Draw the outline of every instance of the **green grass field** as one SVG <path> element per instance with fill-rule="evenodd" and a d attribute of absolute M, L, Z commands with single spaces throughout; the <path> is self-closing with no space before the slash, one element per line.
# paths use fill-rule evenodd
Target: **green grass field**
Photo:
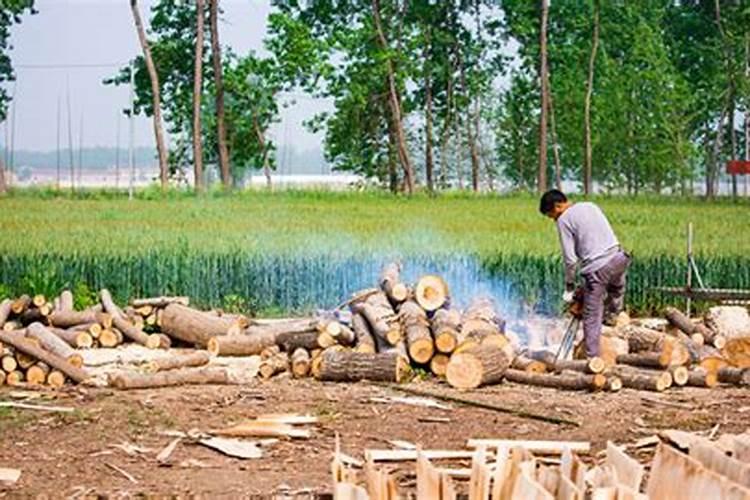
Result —
<path fill-rule="evenodd" d="M 533 305 L 556 303 L 561 281 L 558 241 L 554 223 L 538 213 L 536 196 L 475 196 L 464 194 L 406 198 L 379 193 L 304 191 L 247 191 L 227 196 L 214 194 L 201 198 L 174 192 L 165 199 L 145 190 L 133 202 L 109 192 L 86 192 L 75 198 L 53 196 L 51 192 L 21 191 L 0 199 L 0 295 L 33 291 L 53 295 L 66 286 L 88 291 L 107 286 L 122 300 L 132 295 L 175 293 L 191 295 L 199 304 L 291 311 L 332 305 L 356 287 L 371 285 L 383 260 L 398 257 L 420 269 L 440 271 L 450 261 L 469 290 L 473 279 L 483 279 L 472 266 L 495 277 L 498 288 Z M 682 285 L 687 221 L 695 223 L 695 246 L 706 281 L 712 286 L 750 287 L 750 204 L 666 198 L 601 198 L 594 200 L 603 207 L 622 242 L 635 256 L 629 287 L 630 306 L 637 311 L 652 311 L 664 305 L 664 300 L 650 290 L 656 285 Z"/>

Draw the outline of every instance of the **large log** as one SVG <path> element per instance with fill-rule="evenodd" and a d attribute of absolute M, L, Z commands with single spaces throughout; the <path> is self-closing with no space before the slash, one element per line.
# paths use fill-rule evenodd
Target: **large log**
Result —
<path fill-rule="evenodd" d="M 306 377 L 309 373 L 311 360 L 309 352 L 303 348 L 298 348 L 291 354 L 291 369 L 292 375 L 296 378 Z"/>
<path fill-rule="evenodd" d="M 187 354 L 160 358 L 146 363 L 145 368 L 146 371 L 152 373 L 183 368 L 202 366 L 210 362 L 211 356 L 209 352 L 205 351 L 198 351 Z"/>
<path fill-rule="evenodd" d="M 540 361 L 521 355 L 515 357 L 511 365 L 511 368 L 528 372 L 535 373 L 545 373 L 547 370 L 547 366 L 544 362 Z"/>
<path fill-rule="evenodd" d="M 716 372 L 709 372 L 698 367 L 697 369 L 690 371 L 686 385 L 695 387 L 712 388 L 719 384 L 718 375 Z"/>
<path fill-rule="evenodd" d="M 61 328 L 67 328 L 82 324 L 98 323 L 106 327 L 112 327 L 112 319 L 109 314 L 98 311 L 93 308 L 89 308 L 83 311 L 63 310 L 53 311 L 48 317 L 50 325 Z"/>
<path fill-rule="evenodd" d="M 64 359 L 40 347 L 29 341 L 30 339 L 21 338 L 8 332 L 0 332 L 0 341 L 15 348 L 19 352 L 25 353 L 30 356 L 44 362 L 52 368 L 57 369 L 76 382 L 82 382 L 89 378 L 88 373 L 82 369 L 74 366 Z"/>
<path fill-rule="evenodd" d="M 585 374 L 577 372 L 566 372 L 558 374 L 533 373 L 514 369 L 508 369 L 505 373 L 505 378 L 509 381 L 522 384 L 571 390 L 601 390 L 607 385 L 607 378 L 602 374 Z"/>
<path fill-rule="evenodd" d="M 415 290 L 415 299 L 420 306 L 425 310 L 429 312 L 437 310 L 445 305 L 449 298 L 449 294 L 448 285 L 441 277 L 433 275 L 424 275 L 418 281 Z"/>
<path fill-rule="evenodd" d="M 70 290 L 63 290 L 60 295 L 59 300 L 59 306 L 56 310 L 63 311 L 72 311 L 74 308 L 74 296 Z"/>
<path fill-rule="evenodd" d="M 686 343 L 675 338 L 658 331 L 630 324 L 622 329 L 622 333 L 628 342 L 630 352 L 658 352 L 670 357 L 669 364 L 676 365 L 683 365 L 689 362 L 691 358 L 691 353 Z"/>
<path fill-rule="evenodd" d="M 285 352 L 280 352 L 263 361 L 259 368 L 259 375 L 264 379 L 268 379 L 277 374 L 289 370 L 289 354 Z"/>
<path fill-rule="evenodd" d="M 214 337 L 208 340 L 207 345 L 207 349 L 211 354 L 219 356 L 246 356 L 259 354 L 268 347 L 276 345 L 276 334 L 270 331 L 256 331 L 256 332 L 243 335 L 222 335 Z"/>
<path fill-rule="evenodd" d="M 28 326 L 26 335 L 37 340 L 42 348 L 56 355 L 65 360 L 72 365 L 79 368 L 83 365 L 83 359 L 81 355 L 75 351 L 64 341 L 59 337 L 50 331 L 40 323 L 33 323 Z"/>
<path fill-rule="evenodd" d="M 641 370 L 637 370 L 630 367 L 616 366 L 611 369 L 612 373 L 621 379 L 624 387 L 641 390 L 645 390 L 661 392 L 672 386 L 672 375 L 667 371 L 649 373 Z"/>
<path fill-rule="evenodd" d="M 410 300 L 403 303 L 399 309 L 404 325 L 406 341 L 409 356 L 415 363 L 422 364 L 428 363 L 434 353 L 434 344 L 429 325 L 426 313 L 416 302 Z"/>
<path fill-rule="evenodd" d="M 395 312 L 391 306 L 385 294 L 380 292 L 368 296 L 363 302 L 355 302 L 351 307 L 353 313 L 362 315 L 367 321 L 373 334 L 380 345 L 384 344 L 393 346 L 399 343 L 403 337 L 402 331 Z"/>
<path fill-rule="evenodd" d="M 619 364 L 649 368 L 659 368 L 663 369 L 670 365 L 671 353 L 659 352 L 640 352 L 638 353 L 631 353 L 617 356 L 616 362 Z"/>
<path fill-rule="evenodd" d="M 495 339 L 503 336 L 504 323 L 497 313 L 494 302 L 490 297 L 476 297 L 472 301 L 462 317 L 460 332 L 460 340 L 456 350 L 462 350 L 468 347 L 484 342 L 486 338 Z"/>
<path fill-rule="evenodd" d="M 435 342 L 435 347 L 438 352 L 445 354 L 449 354 L 453 352 L 458 345 L 461 316 L 457 310 L 447 309 L 440 309 L 434 312 L 432 320 L 432 331 Z"/>
<path fill-rule="evenodd" d="M 60 338 L 70 346 L 74 348 L 90 348 L 93 344 L 93 338 L 87 330 L 63 329 L 52 327 L 47 327 L 51 332 Z"/>
<path fill-rule="evenodd" d="M 453 353 L 446 369 L 446 379 L 451 386 L 461 389 L 471 389 L 481 386 L 500 382 L 511 361 L 506 351 L 491 345 L 479 345 L 467 349 L 459 353 Z"/>
<path fill-rule="evenodd" d="M 185 306 L 189 306 L 189 297 L 179 296 L 159 296 L 161 297 L 156 297 L 133 299 L 131 301 L 131 305 L 136 308 L 144 306 L 150 306 L 160 308 L 162 308 L 175 303 Z"/>
<path fill-rule="evenodd" d="M 233 384 L 239 382 L 232 377 L 227 369 L 211 367 L 203 367 L 199 368 L 186 368 L 159 372 L 154 374 L 126 373 L 113 374 L 109 376 L 109 385 L 119 389 L 132 389 L 153 388 L 184 385 L 217 384 Z"/>
<path fill-rule="evenodd" d="M 719 368 L 717 374 L 718 378 L 718 382 L 743 386 L 750 385 L 750 369 L 746 369 L 730 367 Z"/>
<path fill-rule="evenodd" d="M 405 284 L 400 281 L 400 265 L 397 263 L 390 263 L 385 265 L 381 272 L 378 285 L 383 291 L 391 302 L 393 304 L 398 304 L 405 301 L 408 297 L 409 290 Z"/>
<path fill-rule="evenodd" d="M 10 299 L 4 299 L 0 304 L 0 329 L 4 325 L 8 318 L 11 312 L 12 302 Z"/>
<path fill-rule="evenodd" d="M 319 379 L 326 381 L 349 382 L 364 380 L 391 382 L 402 382 L 410 373 L 410 368 L 407 360 L 397 353 L 364 353 L 349 351 L 336 351 L 328 349 L 323 353 L 320 365 Z"/>
<path fill-rule="evenodd" d="M 148 335 L 140 328 L 131 323 L 123 312 L 114 302 L 108 290 L 102 289 L 100 293 L 101 302 L 105 310 L 112 318 L 113 325 L 125 336 L 137 343 L 152 349 L 156 349 L 160 347 L 162 342 L 159 336 L 155 334 Z"/>
<path fill-rule="evenodd" d="M 374 353 L 376 349 L 375 341 L 370 330 L 367 320 L 361 314 L 354 314 L 351 319 L 352 329 L 357 337 L 355 350 L 359 352 L 370 353 Z"/>
<path fill-rule="evenodd" d="M 174 302 L 165 308 L 162 317 L 162 332 L 176 339 L 202 347 L 206 346 L 211 338 L 226 335 L 235 331 L 238 327 L 236 320 L 215 316 Z"/>
<path fill-rule="evenodd" d="M 706 342 L 710 343 L 718 348 L 722 348 L 726 344 L 726 339 L 704 325 L 694 323 L 690 318 L 674 307 L 667 307 L 665 310 L 665 316 L 670 323 L 688 336 L 698 335 Z"/>

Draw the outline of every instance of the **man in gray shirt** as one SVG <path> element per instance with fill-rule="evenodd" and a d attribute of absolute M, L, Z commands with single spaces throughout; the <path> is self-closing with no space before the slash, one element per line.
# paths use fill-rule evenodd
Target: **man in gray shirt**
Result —
<path fill-rule="evenodd" d="M 622 310 L 626 283 L 626 273 L 631 261 L 630 256 L 622 250 L 616 237 L 606 217 L 598 206 L 590 202 L 570 203 L 565 195 L 558 190 L 550 190 L 542 196 L 540 203 L 540 212 L 554 220 L 558 229 L 563 256 L 565 271 L 565 292 L 562 297 L 567 304 L 574 300 L 576 267 L 580 267 L 580 273 L 584 280 L 583 293 L 583 314 L 584 336 L 586 352 L 589 357 L 598 356 L 600 349 L 600 336 L 605 312 L 613 316 Z"/>

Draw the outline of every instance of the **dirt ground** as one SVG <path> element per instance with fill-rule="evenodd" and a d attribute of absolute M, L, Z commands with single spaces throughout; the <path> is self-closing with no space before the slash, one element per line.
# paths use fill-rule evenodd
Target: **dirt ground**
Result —
<path fill-rule="evenodd" d="M 736 388 L 701 389 L 681 387 L 662 394 L 625 390 L 615 394 L 567 392 L 507 383 L 461 394 L 438 382 L 414 382 L 409 386 L 466 397 L 510 407 L 580 420 L 581 427 L 551 424 L 488 410 L 451 404 L 451 409 L 417 407 L 400 403 L 372 402 L 371 398 L 403 395 L 370 383 L 332 384 L 282 377 L 245 386 L 202 386 L 121 392 L 108 389 L 72 387 L 60 392 L 46 392 L 32 402 L 75 407 L 73 413 L 56 413 L 0 408 L 0 466 L 20 469 L 23 475 L 14 486 L 0 486 L 0 497 L 10 498 L 42 495 L 57 497 L 199 496 L 206 498 L 271 497 L 304 498 L 331 493 L 330 464 L 336 433 L 340 433 L 343 451 L 361 459 L 364 448 L 390 448 L 388 440 L 400 439 L 419 444 L 424 448 L 464 448 L 467 438 L 501 438 L 591 440 L 593 447 L 591 461 L 609 440 L 627 444 L 665 428 L 705 431 L 718 424 L 720 432 L 745 432 L 750 404 L 750 391 Z M 280 441 L 267 447 L 261 459 L 242 460 L 230 458 L 210 449 L 183 441 L 174 452 L 169 466 L 160 466 L 154 458 L 171 440 L 163 431 L 219 428 L 262 413 L 289 412 L 318 415 L 320 421 L 309 440 Z M 18 388 L 1 387 L 0 400 L 10 400 Z M 426 422 L 419 420 L 429 416 L 449 417 L 451 422 Z M 129 454 L 114 445 L 126 443 L 140 447 Z M 127 471 L 138 482 L 132 482 L 111 466 Z"/>

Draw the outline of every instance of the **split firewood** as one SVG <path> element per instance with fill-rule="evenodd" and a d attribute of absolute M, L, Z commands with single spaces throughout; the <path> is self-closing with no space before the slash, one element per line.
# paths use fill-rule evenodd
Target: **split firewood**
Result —
<path fill-rule="evenodd" d="M 717 370 L 718 382 L 743 386 L 750 385 L 750 369 L 737 368 L 731 367 L 724 367 Z"/>
<path fill-rule="evenodd" d="M 11 312 L 13 302 L 9 299 L 4 299 L 0 304 L 0 329 L 4 325 L 8 318 Z"/>
<path fill-rule="evenodd" d="M 649 368 L 659 368 L 663 369 L 669 366 L 671 359 L 671 352 L 661 351 L 663 352 L 643 352 L 626 354 L 618 356 L 616 361 L 619 364 Z"/>
<path fill-rule="evenodd" d="M 447 370 L 447 366 L 450 360 L 450 356 L 446 354 L 439 353 L 434 355 L 430 361 L 430 368 L 433 374 L 439 377 L 444 378 Z"/>
<path fill-rule="evenodd" d="M 185 306 L 189 306 L 189 297 L 179 296 L 172 297 L 166 296 L 162 296 L 160 297 L 142 298 L 130 300 L 131 305 L 136 308 L 144 306 L 149 306 L 157 308 L 163 308 L 171 304 L 179 304 Z"/>
<path fill-rule="evenodd" d="M 452 353 L 458 345 L 461 316 L 457 310 L 445 309 L 438 309 L 435 313 L 432 319 L 432 331 L 437 352 L 448 354 Z"/>
<path fill-rule="evenodd" d="M 309 374 L 311 358 L 309 352 L 303 348 L 298 348 L 292 353 L 291 360 L 292 375 L 297 378 L 305 377 Z"/>
<path fill-rule="evenodd" d="M 81 355 L 75 351 L 64 341 L 59 337 L 50 331 L 40 323 L 33 323 L 27 327 L 27 336 L 37 340 L 42 348 L 64 359 L 72 365 L 79 368 L 83 366 L 83 359 Z"/>
<path fill-rule="evenodd" d="M 137 343 L 152 349 L 160 348 L 162 342 L 158 335 L 152 334 L 147 334 L 141 329 L 137 327 L 130 322 L 122 311 L 114 302 L 108 290 L 102 289 L 100 293 L 101 302 L 105 310 L 112 318 L 112 323 L 121 333 Z"/>
<path fill-rule="evenodd" d="M 63 329 L 52 327 L 48 327 L 48 330 L 57 336 L 73 348 L 90 348 L 93 344 L 93 338 L 87 331 L 83 331 L 71 329 Z"/>
<path fill-rule="evenodd" d="M 205 351 L 197 351 L 192 353 L 156 359 L 145 364 L 144 368 L 146 372 L 153 373 L 182 368 L 203 366 L 210 362 L 211 356 L 209 352 Z"/>
<path fill-rule="evenodd" d="M 705 370 L 698 368 L 697 369 L 690 371 L 686 385 L 696 387 L 712 388 L 719 384 L 718 375 L 716 372 L 708 372 Z"/>
<path fill-rule="evenodd" d="M 11 307 L 12 312 L 16 315 L 20 315 L 31 305 L 32 301 L 31 296 L 24 294 L 16 299 L 12 304 Z"/>
<path fill-rule="evenodd" d="M 63 311 L 72 311 L 74 308 L 74 298 L 72 292 L 69 290 L 63 290 L 60 295 L 59 300 L 59 306 L 56 310 Z"/>
<path fill-rule="evenodd" d="M 607 383 L 607 377 L 601 373 L 595 374 L 586 374 L 578 372 L 567 371 L 559 374 L 535 373 L 512 369 L 508 369 L 505 373 L 505 378 L 509 381 L 522 384 L 571 390 L 599 390 L 604 389 Z"/>
<path fill-rule="evenodd" d="M 499 316 L 496 311 L 494 302 L 491 298 L 485 297 L 477 297 L 471 303 L 464 314 L 461 323 L 459 344 L 456 349 L 458 351 L 485 342 L 489 339 L 490 344 L 497 342 L 504 345 L 508 341 L 503 334 L 504 326 L 504 322 Z"/>
<path fill-rule="evenodd" d="M 415 299 L 420 306 L 425 310 L 429 312 L 434 311 L 444 306 L 449 299 L 449 294 L 448 285 L 441 277 L 433 275 L 424 275 L 418 281 L 415 290 Z"/>
<path fill-rule="evenodd" d="M 360 314 L 366 319 L 377 342 L 393 346 L 403 339 L 403 335 L 396 314 L 384 293 L 380 292 L 369 296 L 362 302 L 353 303 L 351 307 L 353 313 Z"/>
<path fill-rule="evenodd" d="M 545 373 L 547 370 L 547 365 L 543 362 L 520 355 L 521 356 L 516 356 L 511 364 L 511 368 L 515 369 L 529 372 L 534 373 Z"/>
<path fill-rule="evenodd" d="M 434 344 L 426 314 L 423 308 L 413 301 L 406 301 L 400 306 L 399 311 L 404 324 L 406 343 L 409 357 L 416 363 L 421 364 L 427 363 L 432 357 L 434 353 Z"/>
<path fill-rule="evenodd" d="M 672 375 L 667 371 L 649 373 L 644 371 L 635 369 L 631 367 L 616 366 L 611 368 L 611 372 L 622 380 L 623 386 L 629 388 L 661 392 L 669 388 L 672 384 Z"/>
<path fill-rule="evenodd" d="M 25 375 L 28 383 L 32 385 L 44 385 L 50 370 L 49 366 L 45 364 L 40 362 L 28 368 Z"/>
<path fill-rule="evenodd" d="M 489 345 L 479 345 L 467 349 L 459 353 L 454 353 L 451 357 L 446 370 L 446 379 L 451 386 L 461 389 L 472 389 L 480 386 L 501 382 L 504 373 L 510 365 L 512 358 L 502 349 Z"/>
<path fill-rule="evenodd" d="M 224 335 L 213 337 L 207 341 L 207 349 L 212 355 L 219 356 L 244 356 L 260 354 L 265 348 L 276 345 L 276 335 L 272 332 L 265 331 L 244 335 Z"/>
<path fill-rule="evenodd" d="M 365 353 L 349 351 L 337 351 L 329 349 L 322 354 L 321 358 L 319 378 L 325 381 L 350 382 L 365 380 L 392 382 L 402 382 L 408 377 L 411 371 L 407 359 L 397 353 Z"/>
<path fill-rule="evenodd" d="M 672 307 L 665 308 L 665 316 L 669 322 L 681 331 L 692 338 L 697 335 L 706 342 L 711 344 L 715 347 L 721 349 L 726 343 L 726 339 L 721 335 L 702 324 L 695 324 L 692 320 L 677 309 Z"/>
<path fill-rule="evenodd" d="M 277 374 L 289 370 L 289 355 L 285 352 L 280 352 L 274 356 L 263 361 L 260 366 L 259 371 L 259 375 L 264 379 L 269 379 Z"/>
<path fill-rule="evenodd" d="M 66 328 L 73 327 L 77 325 L 86 324 L 97 323 L 107 327 L 112 327 L 112 319 L 110 315 L 104 312 L 100 312 L 93 308 L 90 308 L 83 311 L 64 310 L 56 311 L 49 315 L 48 318 L 50 325 L 61 328 Z"/>
<path fill-rule="evenodd" d="M 204 367 L 198 368 L 187 368 L 164 371 L 152 374 L 124 373 L 112 374 L 109 378 L 109 385 L 119 389 L 130 389 L 153 388 L 184 385 L 225 384 L 234 384 L 238 382 L 226 368 Z"/>
<path fill-rule="evenodd" d="M 66 360 L 51 352 L 45 350 L 29 341 L 30 339 L 24 339 L 11 335 L 6 332 L 0 332 L 0 341 L 11 346 L 18 352 L 26 353 L 40 361 L 44 362 L 52 368 L 57 369 L 76 382 L 82 382 L 89 378 L 88 373 L 84 370 L 71 364 Z"/>
<path fill-rule="evenodd" d="M 174 338 L 202 347 L 206 346 L 211 338 L 240 332 L 241 328 L 236 320 L 219 317 L 176 303 L 172 303 L 165 308 L 162 317 L 162 332 Z"/>
<path fill-rule="evenodd" d="M 408 297 L 409 291 L 407 287 L 400 279 L 400 265 L 397 263 L 390 263 L 384 266 L 379 279 L 379 286 L 383 291 L 391 302 L 393 304 L 398 304 L 405 301 Z"/>
<path fill-rule="evenodd" d="M 356 345 L 355 350 L 359 352 L 371 353 L 375 353 L 375 342 L 370 329 L 369 325 L 363 316 L 359 314 L 354 314 L 351 319 L 352 325 L 352 329 L 356 336 Z"/>

